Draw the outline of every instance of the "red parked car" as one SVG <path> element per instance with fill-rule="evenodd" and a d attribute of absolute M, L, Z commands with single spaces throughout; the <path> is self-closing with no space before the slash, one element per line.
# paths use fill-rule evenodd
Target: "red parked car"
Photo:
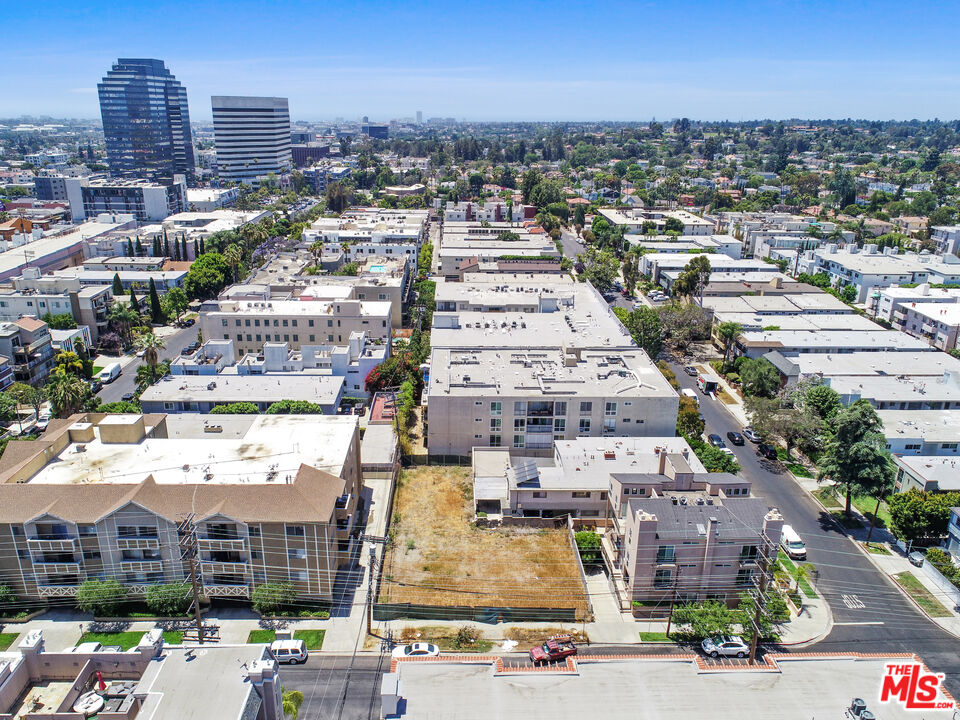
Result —
<path fill-rule="evenodd" d="M 537 665 L 548 663 L 563 659 L 569 656 L 573 656 L 577 654 L 577 647 L 570 636 L 557 636 L 540 645 L 530 649 L 529 654 L 531 661 Z"/>

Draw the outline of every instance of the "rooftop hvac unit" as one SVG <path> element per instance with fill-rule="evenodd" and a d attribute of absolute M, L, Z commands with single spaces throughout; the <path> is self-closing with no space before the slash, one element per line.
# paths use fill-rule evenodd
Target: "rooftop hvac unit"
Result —
<path fill-rule="evenodd" d="M 853 698 L 849 708 L 850 715 L 856 718 L 860 718 L 862 714 L 866 709 L 866 704 L 864 700 L 860 698 Z"/>

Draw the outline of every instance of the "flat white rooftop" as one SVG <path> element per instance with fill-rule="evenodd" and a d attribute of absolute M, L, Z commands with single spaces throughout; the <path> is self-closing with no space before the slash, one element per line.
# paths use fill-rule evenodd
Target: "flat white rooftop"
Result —
<path fill-rule="evenodd" d="M 927 443 L 960 442 L 960 410 L 927 410 L 917 411 L 895 410 L 881 410 L 877 413 L 883 424 L 884 433 L 887 438 L 920 439 Z"/>
<path fill-rule="evenodd" d="M 960 490 L 960 461 L 955 457 L 933 456 L 913 456 L 903 455 L 894 457 L 895 462 L 907 470 L 913 475 L 926 483 L 935 482 L 940 491 L 951 491 Z"/>
<path fill-rule="evenodd" d="M 586 437 L 570 440 L 556 440 L 554 444 L 554 455 L 557 467 L 562 467 L 565 472 L 600 472 L 605 477 L 612 473 L 648 473 L 657 471 L 660 452 L 683 454 L 692 471 L 696 473 L 707 473 L 706 469 L 683 438 L 673 437 L 627 437 L 621 438 Z"/>
<path fill-rule="evenodd" d="M 226 374 L 195 376 L 183 375 L 167 375 L 159 382 L 147 388 L 141 395 L 141 402 L 166 402 L 183 401 L 225 404 L 237 402 L 270 402 L 287 399 L 302 400 L 325 406 L 336 404 L 341 394 L 345 378 L 313 373 L 289 372 L 278 372 L 259 375 L 236 375 Z"/>
<path fill-rule="evenodd" d="M 788 349 L 793 348 L 802 348 L 814 351 L 828 351 L 835 348 L 840 349 L 874 351 L 933 350 L 926 342 L 897 331 L 879 329 L 862 332 L 834 331 L 792 331 L 784 330 L 744 332 L 741 337 L 748 346 L 768 346 L 772 349 L 780 347 Z"/>
<path fill-rule="evenodd" d="M 358 420 L 351 416 L 281 415 L 249 416 L 238 422 L 230 416 L 193 415 L 178 422 L 177 416 L 167 416 L 169 438 L 146 438 L 134 443 L 103 443 L 100 438 L 100 426 L 94 426 L 95 439 L 87 442 L 71 442 L 30 479 L 30 483 L 68 484 L 139 483 L 151 473 L 158 484 L 249 483 L 284 483 L 287 476 L 294 477 L 302 463 L 335 475 L 341 473 Z M 137 415 L 116 415 L 100 421 L 119 424 L 136 422 Z M 204 432 L 204 426 L 226 425 L 224 433 Z"/>
<path fill-rule="evenodd" d="M 771 361 L 782 369 L 787 362 L 802 376 L 821 374 L 827 377 L 856 376 L 887 376 L 940 377 L 947 371 L 960 375 L 960 361 L 945 353 L 924 351 L 920 352 L 906 351 L 897 353 L 867 352 L 837 353 L 778 353 L 781 359 L 768 356 Z"/>
<path fill-rule="evenodd" d="M 398 670 L 405 705 L 404 720 L 447 718 L 466 720 L 597 717 L 630 720 L 671 720 L 709 717 L 713 720 L 757 720 L 775 715 L 784 720 L 810 720 L 814 718 L 842 718 L 853 697 L 865 698 L 869 710 L 884 720 L 904 720 L 919 716 L 896 703 L 879 704 L 878 699 L 886 659 L 828 659 L 820 657 L 813 659 L 782 659 L 779 671 L 743 670 L 703 673 L 689 660 L 628 660 L 578 664 L 577 675 L 528 672 L 496 676 L 490 664 L 431 662 L 400 662 Z M 953 710 L 923 712 L 925 720 L 950 720 Z"/>

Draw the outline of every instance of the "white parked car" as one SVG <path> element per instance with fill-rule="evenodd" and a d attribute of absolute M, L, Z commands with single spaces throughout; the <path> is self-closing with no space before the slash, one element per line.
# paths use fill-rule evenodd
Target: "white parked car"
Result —
<path fill-rule="evenodd" d="M 749 654 L 750 648 L 739 636 L 720 636 L 713 638 L 707 638 L 702 641 L 702 648 L 705 653 L 714 658 L 721 656 L 742 658 Z"/>
<path fill-rule="evenodd" d="M 310 657 L 303 640 L 287 639 L 274 641 L 269 648 L 279 664 L 285 663 L 298 664 L 305 662 Z"/>
<path fill-rule="evenodd" d="M 440 649 L 434 644 L 422 642 L 417 642 L 409 645 L 399 646 L 393 649 L 392 653 L 392 657 L 396 658 L 417 657 L 435 657 L 440 655 Z"/>

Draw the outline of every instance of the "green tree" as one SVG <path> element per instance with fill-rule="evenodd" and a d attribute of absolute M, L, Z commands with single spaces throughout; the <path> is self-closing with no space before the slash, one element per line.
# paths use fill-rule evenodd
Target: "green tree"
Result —
<path fill-rule="evenodd" d="M 895 536 L 903 540 L 915 542 L 940 538 L 946 534 L 950 516 L 950 507 L 960 505 L 960 492 L 942 493 L 926 492 L 913 488 L 905 492 L 893 494 L 887 501 L 891 517 L 891 530 Z"/>
<path fill-rule="evenodd" d="M 130 309 L 138 315 L 138 318 L 141 311 L 141 305 L 139 300 L 136 296 L 133 286 L 131 286 L 129 294 L 129 305 Z"/>
<path fill-rule="evenodd" d="M 79 377 L 68 372 L 55 372 L 51 374 L 51 379 L 45 388 L 50 400 L 53 414 L 58 418 L 65 418 L 83 410 L 88 400 L 92 395 L 89 385 Z"/>
<path fill-rule="evenodd" d="M 125 292 L 121 281 L 119 277 L 119 273 L 115 273 L 113 280 L 112 287 L 112 292 L 114 296 L 121 296 L 125 294 Z"/>
<path fill-rule="evenodd" d="M 729 360 L 729 356 L 736 340 L 743 330 L 742 325 L 733 321 L 728 321 L 719 324 L 716 328 L 715 333 L 721 344 L 723 351 L 723 365 L 726 366 Z"/>
<path fill-rule="evenodd" d="M 127 598 L 127 588 L 114 579 L 102 580 L 87 579 L 77 588 L 76 597 L 76 604 L 81 611 L 91 613 L 96 616 L 115 616 Z"/>
<path fill-rule="evenodd" d="M 185 583 L 172 583 L 168 584 L 156 584 L 148 586 L 145 593 L 145 602 L 150 611 L 161 617 L 177 617 L 186 614 L 192 602 L 191 587 Z"/>
<path fill-rule="evenodd" d="M 673 626 L 681 628 L 682 633 L 696 639 L 700 639 L 729 634 L 734 619 L 732 613 L 723 602 L 712 600 L 708 601 L 681 605 L 675 608 L 672 618 Z"/>
<path fill-rule="evenodd" d="M 61 351 L 54 357 L 54 365 L 57 371 L 73 375 L 77 377 L 81 377 L 83 373 L 83 362 L 77 353 L 70 351 Z"/>
<path fill-rule="evenodd" d="M 655 360 L 663 348 L 663 329 L 660 316 L 654 308 L 642 307 L 632 311 L 615 307 L 614 312 L 630 333 L 634 342 L 648 354 L 650 358 Z"/>
<path fill-rule="evenodd" d="M 295 690 L 289 691 L 281 687 L 282 699 L 282 709 L 285 718 L 290 718 L 290 720 L 297 720 L 299 710 L 304 700 L 303 692 Z"/>
<path fill-rule="evenodd" d="M 282 400 L 273 403 L 266 409 L 265 414 L 323 414 L 323 406 L 303 400 Z"/>
<path fill-rule="evenodd" d="M 600 557 L 600 550 L 601 546 L 600 535 L 592 531 L 583 530 L 575 533 L 574 537 L 581 560 L 585 564 L 589 564 L 596 563 Z"/>
<path fill-rule="evenodd" d="M 203 255 L 192 264 L 184 282 L 184 288 L 188 297 L 201 300 L 213 298 L 228 284 L 232 275 L 230 267 L 222 254 L 210 252 Z"/>
<path fill-rule="evenodd" d="M 137 402 L 123 401 L 114 402 L 101 404 L 96 408 L 96 412 L 100 413 L 115 414 L 138 414 L 142 412 L 141 406 Z"/>
<path fill-rule="evenodd" d="M 210 409 L 210 414 L 259 414 L 259 408 L 254 403 L 248 402 L 238 402 L 222 405 L 218 405 Z"/>
<path fill-rule="evenodd" d="M 821 420 L 827 420 L 842 408 L 841 398 L 838 392 L 829 386 L 818 384 L 810 387 L 804 392 L 801 401 L 802 408 L 813 413 Z"/>
<path fill-rule="evenodd" d="M 46 392 L 44 388 L 37 388 L 23 382 L 15 382 L 7 388 L 7 393 L 20 405 L 25 405 L 30 407 L 33 411 L 35 416 L 39 416 L 40 409 L 43 403 L 47 398 Z"/>
<path fill-rule="evenodd" d="M 705 431 L 705 423 L 698 406 L 697 402 L 693 399 L 686 396 L 680 396 L 676 431 L 679 436 L 688 437 L 699 437 Z"/>
<path fill-rule="evenodd" d="M 135 347 L 144 353 L 143 357 L 146 364 L 151 370 L 151 375 L 156 381 L 156 368 L 159 362 L 159 353 L 165 346 L 165 341 L 153 332 L 141 332 L 135 340 Z"/>
<path fill-rule="evenodd" d="M 682 221 L 673 217 L 669 217 L 665 220 L 664 227 L 664 233 L 676 232 L 682 234 L 684 229 L 684 225 Z"/>
<path fill-rule="evenodd" d="M 226 248 L 223 253 L 223 257 L 230 269 L 233 282 L 238 281 L 238 270 L 243 260 L 243 251 L 239 244 L 233 243 Z"/>
<path fill-rule="evenodd" d="M 77 324 L 71 313 L 66 313 L 53 315 L 48 312 L 41 317 L 41 321 L 46 322 L 50 329 L 62 330 L 77 329 Z"/>
<path fill-rule="evenodd" d="M 634 252 L 629 252 L 625 254 L 621 269 L 624 280 L 624 288 L 629 296 L 633 296 L 636 288 L 636 285 L 640 277 L 639 264 L 639 260 L 640 256 Z"/>
<path fill-rule="evenodd" d="M 326 206 L 330 211 L 338 214 L 343 212 L 350 204 L 352 197 L 352 192 L 349 186 L 339 181 L 335 181 L 327 185 L 325 197 L 326 201 Z"/>
<path fill-rule="evenodd" d="M 738 370 L 744 395 L 750 396 L 773 397 L 780 388 L 780 374 L 774 365 L 764 358 L 747 358 L 742 362 L 738 362 Z"/>
<path fill-rule="evenodd" d="M 173 287 L 166 293 L 162 299 L 163 311 L 164 316 L 172 316 L 178 321 L 189 306 L 189 300 L 185 292 L 180 287 Z"/>
<path fill-rule="evenodd" d="M 698 296 L 709 281 L 711 270 L 710 261 L 706 254 L 698 254 L 687 263 L 675 282 L 673 288 L 673 294 L 681 296 Z"/>
<path fill-rule="evenodd" d="M 685 353 L 690 344 L 696 340 L 708 339 L 712 323 L 710 315 L 698 305 L 693 303 L 686 303 L 672 302 L 657 309 L 663 331 L 664 340 L 670 344 L 679 353 Z"/>
<path fill-rule="evenodd" d="M 850 515 L 853 493 L 873 495 L 879 490 L 888 486 L 893 472 L 893 466 L 882 430 L 882 424 L 875 410 L 867 400 L 861 399 L 835 414 L 831 422 L 834 432 L 820 460 L 820 481 L 831 480 L 844 491 L 846 497 L 845 514 Z"/>
<path fill-rule="evenodd" d="M 590 281 L 597 290 L 602 293 L 610 290 L 618 276 L 619 264 L 615 255 L 608 250 L 601 250 L 591 245 L 586 251 L 578 256 L 578 260 L 584 268 L 578 275 L 578 279 Z"/>
<path fill-rule="evenodd" d="M 282 611 L 295 604 L 297 597 L 296 590 L 292 583 L 282 582 L 273 582 L 257 585 L 252 594 L 252 605 L 254 610 L 262 615 L 272 615 Z"/>
<path fill-rule="evenodd" d="M 154 323 L 161 324 L 166 320 L 159 295 L 156 289 L 154 279 L 151 277 L 149 281 L 149 298 L 151 318 Z"/>

